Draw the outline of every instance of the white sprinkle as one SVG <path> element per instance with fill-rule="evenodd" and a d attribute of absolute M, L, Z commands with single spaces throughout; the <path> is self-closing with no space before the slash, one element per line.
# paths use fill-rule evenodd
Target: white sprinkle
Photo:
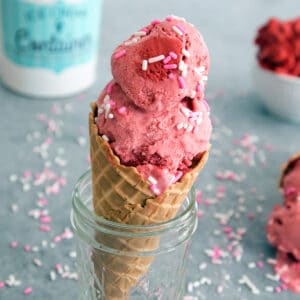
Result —
<path fill-rule="evenodd" d="M 69 254 L 70 257 L 72 258 L 76 258 L 77 257 L 77 253 L 75 251 L 71 251 Z"/>
<path fill-rule="evenodd" d="M 184 67 L 185 66 L 183 70 L 181 75 L 183 76 L 181 77 L 186 77 L 187 73 L 187 66 L 185 63 Z"/>
<path fill-rule="evenodd" d="M 23 191 L 29 191 L 31 189 L 31 185 L 29 183 L 25 183 L 23 186 Z"/>
<path fill-rule="evenodd" d="M 153 63 L 158 62 L 164 59 L 166 57 L 164 55 L 160 55 L 158 56 L 149 58 L 148 61 L 149 63 Z"/>
<path fill-rule="evenodd" d="M 42 247 L 46 248 L 48 246 L 48 242 L 46 240 L 42 240 L 41 245 L 42 243 Z"/>
<path fill-rule="evenodd" d="M 202 79 L 203 81 L 207 81 L 208 80 L 208 76 L 204 75 L 203 74 Z"/>
<path fill-rule="evenodd" d="M 199 265 L 199 269 L 202 270 L 203 270 L 207 268 L 207 264 L 206 263 L 202 263 Z"/>
<path fill-rule="evenodd" d="M 111 113 L 108 114 L 108 119 L 113 119 L 114 117 L 115 116 Z"/>
<path fill-rule="evenodd" d="M 109 142 L 109 138 L 105 135 L 102 135 L 103 140 L 107 141 L 108 142 Z"/>
<path fill-rule="evenodd" d="M 196 92 L 194 89 L 191 93 L 190 98 L 193 99 L 196 97 Z"/>
<path fill-rule="evenodd" d="M 52 281 L 56 280 L 56 273 L 53 271 L 51 271 L 50 274 L 50 280 Z"/>
<path fill-rule="evenodd" d="M 253 262 L 251 262 L 248 264 L 248 268 L 251 269 L 255 268 L 256 266 L 257 265 Z"/>
<path fill-rule="evenodd" d="M 80 138 L 79 136 L 77 140 L 79 145 L 82 146 L 86 145 L 86 138 L 81 136 Z"/>
<path fill-rule="evenodd" d="M 147 33 L 144 31 L 138 31 L 133 34 L 136 36 L 140 36 L 138 37 L 142 36 L 145 36 Z"/>
<path fill-rule="evenodd" d="M 67 165 L 67 161 L 63 159 L 60 157 L 55 157 L 54 162 L 59 166 L 63 167 Z"/>
<path fill-rule="evenodd" d="M 10 174 L 9 180 L 12 182 L 16 182 L 18 178 L 16 174 L 12 174 L 11 176 Z"/>
<path fill-rule="evenodd" d="M 206 284 L 204 285 L 211 285 L 212 282 L 211 279 L 210 279 L 206 277 L 202 277 L 200 280 L 200 284 L 202 285 Z"/>
<path fill-rule="evenodd" d="M 274 292 L 274 288 L 271 286 L 266 286 L 265 289 L 267 292 L 273 293 Z"/>
<path fill-rule="evenodd" d="M 102 114 L 104 112 L 103 108 L 98 108 L 98 115 Z"/>
<path fill-rule="evenodd" d="M 193 283 L 189 282 L 188 285 L 187 289 L 188 293 L 192 293 L 193 291 Z"/>
<path fill-rule="evenodd" d="M 142 70 L 145 71 L 148 69 L 148 61 L 147 60 L 143 60 L 142 63 Z"/>
<path fill-rule="evenodd" d="M 276 260 L 272 258 L 268 258 L 267 261 L 268 264 L 275 265 L 276 264 Z"/>
<path fill-rule="evenodd" d="M 178 65 L 178 68 L 182 73 L 183 69 L 184 71 L 185 65 L 184 61 L 181 60 Z"/>
<path fill-rule="evenodd" d="M 278 282 L 280 280 L 280 276 L 277 274 L 273 274 L 275 275 L 267 273 L 265 276 L 266 276 L 266 278 L 270 279 L 270 280 Z"/>
<path fill-rule="evenodd" d="M 156 185 L 157 184 L 157 180 L 151 176 L 149 176 L 148 179 L 148 181 L 152 184 Z"/>
<path fill-rule="evenodd" d="M 106 94 L 103 100 L 103 101 L 105 104 L 109 102 L 110 100 L 110 96 L 107 94 Z"/>
<path fill-rule="evenodd" d="M 35 259 L 34 257 L 33 262 L 35 265 L 40 267 L 41 265 L 42 267 L 42 263 L 40 259 L 36 258 Z"/>
<path fill-rule="evenodd" d="M 176 33 L 181 36 L 183 35 L 183 33 L 179 28 L 174 25 L 173 27 L 172 25 L 172 30 Z"/>
<path fill-rule="evenodd" d="M 35 246 L 34 246 L 30 249 L 34 252 L 38 252 L 39 251 L 39 247 Z"/>
<path fill-rule="evenodd" d="M 182 52 L 182 54 L 187 57 L 190 57 L 190 53 L 185 49 L 183 47 Z"/>
<path fill-rule="evenodd" d="M 217 288 L 217 292 L 220 294 L 223 292 L 224 288 L 223 286 L 218 286 Z"/>
<path fill-rule="evenodd" d="M 178 130 L 182 129 L 184 126 L 184 124 L 182 123 L 178 123 L 180 124 L 176 124 L 178 125 L 176 126 Z"/>
<path fill-rule="evenodd" d="M 134 44 L 140 40 L 140 37 L 137 36 L 133 38 L 132 39 L 125 42 L 124 43 L 125 46 L 128 46 Z"/>
<path fill-rule="evenodd" d="M 186 123 L 184 123 L 183 126 L 184 129 L 187 129 L 189 125 Z"/>
<path fill-rule="evenodd" d="M 21 281 L 16 279 L 14 275 L 11 274 L 5 282 L 7 286 L 12 287 L 16 286 L 20 286 L 22 282 Z"/>
<path fill-rule="evenodd" d="M 187 117 L 189 117 L 191 115 L 191 111 L 185 107 L 183 105 L 180 109 L 183 114 Z"/>
<path fill-rule="evenodd" d="M 253 294 L 260 294 L 260 292 L 258 288 L 254 285 L 246 275 L 243 275 L 241 279 L 238 280 L 239 284 L 244 284 L 250 289 Z"/>
<path fill-rule="evenodd" d="M 19 208 L 17 204 L 13 203 L 12 205 L 11 203 L 11 209 L 13 213 L 17 212 L 19 209 Z"/>
<path fill-rule="evenodd" d="M 192 124 L 189 124 L 186 130 L 186 132 L 191 132 L 193 129 L 194 128 Z"/>

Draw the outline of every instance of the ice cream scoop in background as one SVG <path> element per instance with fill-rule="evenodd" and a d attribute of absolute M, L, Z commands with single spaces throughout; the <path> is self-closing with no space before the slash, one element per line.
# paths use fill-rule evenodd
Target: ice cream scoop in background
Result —
<path fill-rule="evenodd" d="M 94 209 L 95 213 L 111 221 L 135 225 L 156 224 L 170 220 L 176 215 L 194 182 L 205 164 L 210 146 L 209 141 L 212 130 L 208 105 L 204 99 L 204 94 L 209 64 L 209 53 L 201 35 L 194 27 L 183 19 L 172 16 L 162 21 L 155 20 L 149 25 L 137 31 L 121 44 L 112 54 L 111 63 L 113 79 L 103 90 L 97 102 L 92 104 L 92 111 L 89 116 L 93 198 Z M 152 257 L 138 257 L 134 259 L 126 257 L 112 257 L 95 250 L 93 257 L 96 275 L 104 287 L 106 299 L 126 299 L 130 290 L 151 265 Z M 133 251 L 154 250 L 160 239 L 132 239 L 125 243 L 116 238 L 108 242 L 121 246 L 120 250 Z M 103 242 L 101 234 L 97 238 Z"/>
<path fill-rule="evenodd" d="M 276 18 L 272 18 L 265 24 L 259 28 L 255 39 L 255 43 L 258 47 L 257 56 L 257 60 L 254 67 L 254 88 L 269 111 L 282 118 L 287 120 L 300 122 L 300 31 L 300 16 L 292 20 L 282 21 Z"/>
<path fill-rule="evenodd" d="M 270 243 L 277 248 L 278 252 L 275 267 L 275 271 L 280 276 L 282 281 L 294 292 L 300 293 L 300 230 L 300 203 L 299 199 L 300 193 L 300 153 L 297 153 L 290 158 L 287 163 L 283 166 L 279 184 L 284 200 L 284 205 L 275 205 L 268 221 L 267 228 L 267 236 Z"/>

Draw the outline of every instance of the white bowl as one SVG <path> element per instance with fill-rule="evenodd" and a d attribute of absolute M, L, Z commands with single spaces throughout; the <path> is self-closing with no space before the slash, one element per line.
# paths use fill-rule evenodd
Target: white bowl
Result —
<path fill-rule="evenodd" d="M 292 76 L 279 74 L 265 69 L 256 64 L 254 70 L 254 83 L 256 91 L 267 108 L 270 111 L 276 115 L 287 120 L 296 122 L 300 122 L 300 78 Z"/>

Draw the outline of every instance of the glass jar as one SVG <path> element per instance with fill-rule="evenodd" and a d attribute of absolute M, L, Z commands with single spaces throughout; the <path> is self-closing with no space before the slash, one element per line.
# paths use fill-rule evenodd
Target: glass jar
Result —
<path fill-rule="evenodd" d="M 78 268 L 80 281 L 80 299 L 88 300 L 105 299 L 135 300 L 151 299 L 174 300 L 182 298 L 184 278 L 187 257 L 191 242 L 191 237 L 197 226 L 197 206 L 195 200 L 195 190 L 191 190 L 176 217 L 169 221 L 158 224 L 138 226 L 112 222 L 94 214 L 93 210 L 91 174 L 87 172 L 80 178 L 75 187 L 72 198 L 72 205 L 71 220 L 73 228 L 78 238 L 77 249 Z M 126 290 L 126 280 L 130 278 L 138 273 L 138 279 L 130 289 Z M 111 286 L 115 286 L 115 290 L 111 290 Z M 122 290 L 119 295 L 116 290 Z"/>

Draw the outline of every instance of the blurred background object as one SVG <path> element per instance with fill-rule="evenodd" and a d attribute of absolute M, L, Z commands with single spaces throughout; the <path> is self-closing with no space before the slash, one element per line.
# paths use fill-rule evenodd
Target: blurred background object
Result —
<path fill-rule="evenodd" d="M 102 0 L 71 0 L 63 1 L 51 0 L 47 1 L 41 0 L 1 0 L 0 13 L 1 30 L 0 37 L 0 66 L 3 83 L 8 87 L 17 92 L 36 97 L 62 97 L 79 92 L 91 86 L 95 82 L 98 53 L 98 40 L 100 27 L 101 5 Z"/>

